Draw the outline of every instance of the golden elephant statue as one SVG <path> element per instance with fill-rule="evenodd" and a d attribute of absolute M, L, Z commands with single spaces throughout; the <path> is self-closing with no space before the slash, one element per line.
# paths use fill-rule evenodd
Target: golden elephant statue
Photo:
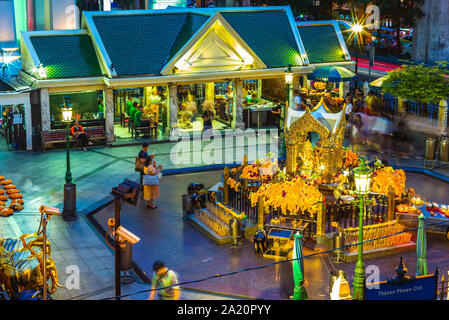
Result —
<path fill-rule="evenodd" d="M 9 296 L 12 297 L 22 291 L 32 289 L 37 289 L 43 286 L 44 281 L 43 274 L 43 256 L 42 252 L 43 244 L 43 237 L 36 234 L 24 234 L 18 239 L 4 239 L 0 238 L 0 285 L 2 285 Z M 55 261 L 51 259 L 51 246 L 47 239 L 46 248 L 47 246 L 47 258 L 46 262 L 47 276 L 47 281 L 51 280 L 50 294 L 54 293 L 58 287 L 63 287 L 59 283 L 58 273 L 56 268 Z"/>

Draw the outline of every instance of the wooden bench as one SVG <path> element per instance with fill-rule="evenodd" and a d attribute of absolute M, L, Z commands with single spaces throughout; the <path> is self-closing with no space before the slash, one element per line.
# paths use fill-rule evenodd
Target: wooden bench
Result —
<path fill-rule="evenodd" d="M 157 125 L 148 126 L 140 127 L 136 127 L 135 123 L 130 121 L 131 135 L 133 138 L 137 138 L 139 134 L 140 133 L 144 134 L 145 133 L 149 133 L 152 137 L 157 138 Z"/>
<path fill-rule="evenodd" d="M 53 131 L 41 131 L 41 141 L 44 152 L 49 146 L 54 146 L 55 144 L 59 144 L 66 143 L 66 130 L 57 130 Z M 86 135 L 89 137 L 89 141 L 95 142 L 96 141 L 106 141 L 106 136 L 103 127 L 91 127 L 84 130 Z M 73 143 L 78 144 L 80 141 L 76 139 L 71 135 L 69 138 L 69 143 Z"/>
<path fill-rule="evenodd" d="M 103 141 L 105 144 L 106 140 L 106 135 L 103 127 L 92 127 L 90 128 L 86 128 L 85 131 L 86 135 L 89 137 L 89 141 L 95 142 L 96 141 Z"/>

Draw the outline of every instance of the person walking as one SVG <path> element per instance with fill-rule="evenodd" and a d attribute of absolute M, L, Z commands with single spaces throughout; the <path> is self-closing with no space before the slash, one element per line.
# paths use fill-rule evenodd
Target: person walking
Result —
<path fill-rule="evenodd" d="M 158 296 L 160 300 L 179 300 L 180 294 L 180 288 L 176 285 L 179 283 L 178 278 L 176 274 L 173 270 L 169 270 L 162 261 L 157 260 L 153 265 L 152 290 L 148 299 L 149 300 L 153 300 L 155 296 L 156 289 L 161 288 L 166 288 L 164 289 L 157 290 Z"/>
<path fill-rule="evenodd" d="M 147 207 L 150 209 L 155 209 L 158 207 L 153 204 L 155 199 L 159 198 L 160 194 L 159 187 L 159 176 L 158 176 L 162 169 L 161 166 L 156 167 L 153 161 L 154 155 L 151 155 L 146 158 L 144 165 L 143 172 L 145 176 L 143 178 L 144 200 L 148 201 L 147 202 Z"/>
<path fill-rule="evenodd" d="M 301 104 L 301 102 L 300 91 L 296 89 L 293 92 L 293 100 L 291 108 L 292 109 L 296 111 L 302 111 L 300 106 Z"/>

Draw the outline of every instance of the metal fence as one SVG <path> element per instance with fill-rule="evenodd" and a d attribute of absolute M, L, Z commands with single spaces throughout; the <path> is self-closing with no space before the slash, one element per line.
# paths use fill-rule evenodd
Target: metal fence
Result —
<path fill-rule="evenodd" d="M 357 204 L 353 203 L 339 203 L 336 201 L 326 203 L 326 214 L 325 218 L 326 224 L 325 233 L 334 232 L 338 230 L 330 225 L 333 222 L 338 222 L 343 229 L 351 227 L 359 227 L 359 209 Z M 388 220 L 388 197 L 385 195 L 375 195 L 376 205 L 367 205 L 363 221 L 363 225 L 370 225 L 384 222 Z"/>
<path fill-rule="evenodd" d="M 413 117 L 419 118 L 428 122 L 431 126 L 436 127 L 438 126 L 439 108 L 439 102 L 435 102 L 425 103 L 413 101 L 403 101 L 403 110 L 406 115 Z M 400 115 L 398 98 L 390 95 L 385 94 L 383 98 L 383 102 L 381 110 L 375 110 L 382 115 L 391 115 L 396 116 Z M 449 127 L 449 116 L 447 119 L 447 124 Z"/>
<path fill-rule="evenodd" d="M 438 284 L 437 300 L 449 300 L 449 270 L 447 273 L 447 278 L 446 280 L 443 274 L 441 281 Z"/>

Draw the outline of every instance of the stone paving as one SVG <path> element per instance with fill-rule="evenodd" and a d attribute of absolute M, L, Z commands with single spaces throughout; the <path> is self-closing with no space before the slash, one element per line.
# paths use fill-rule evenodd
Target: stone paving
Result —
<path fill-rule="evenodd" d="M 59 288 L 52 298 L 57 299 L 103 298 L 112 292 L 114 259 L 112 250 L 107 247 L 103 239 L 87 220 L 84 215 L 104 203 L 112 199 L 108 192 L 125 178 L 138 180 L 138 175 L 134 170 L 134 159 L 140 148 L 139 146 L 128 146 L 119 148 L 93 147 L 87 152 L 71 150 L 71 170 L 74 178 L 73 182 L 77 184 L 77 204 L 79 220 L 65 223 L 60 217 L 52 217 L 48 227 L 48 236 L 53 248 L 52 256 L 56 261 L 59 272 L 60 283 L 64 285 L 68 277 L 66 267 L 75 264 L 80 268 L 80 289 Z M 24 195 L 25 209 L 11 217 L 0 219 L 0 237 L 18 237 L 24 233 L 37 232 L 40 216 L 37 212 L 41 204 L 62 208 L 64 178 L 66 166 L 64 149 L 50 152 L 28 152 L 24 151 L 0 152 L 0 174 L 12 179 Z M 169 155 L 175 143 L 165 143 L 151 145 L 149 152 L 155 152 L 157 156 L 155 160 L 167 170 L 184 168 L 209 164 L 199 157 L 201 150 L 192 148 L 188 153 L 193 159 L 201 159 L 195 163 L 175 164 Z M 422 167 L 423 160 L 418 158 L 407 159 L 388 155 L 389 163 L 410 167 Z M 238 163 L 243 153 L 248 154 L 248 149 L 236 148 L 231 145 L 221 150 L 222 154 L 227 154 L 232 150 Z M 312 271 L 315 267 L 324 268 L 328 274 L 329 264 L 322 261 L 317 261 L 305 268 Z M 148 287 L 148 285 L 136 283 L 129 287 L 129 292 L 133 292 L 135 288 Z M 449 176 L 449 169 L 436 169 L 433 171 Z M 208 298 L 207 294 L 191 293 L 197 299 Z M 440 201 L 444 202 L 446 192 L 442 186 Z M 324 288 L 328 282 L 327 278 L 318 280 Z M 203 141 L 199 144 L 203 150 L 208 143 Z M 181 237 L 184 231 L 182 227 L 176 231 Z M 179 204 L 181 198 L 175 197 L 172 202 Z M 315 299 L 324 299 L 324 295 L 315 297 Z M 184 189 L 185 185 L 178 187 Z M 250 152 L 253 157 L 257 156 Z"/>
<path fill-rule="evenodd" d="M 53 247 L 52 256 L 56 261 L 60 279 L 60 283 L 64 285 L 69 274 L 65 272 L 68 265 L 76 264 L 80 270 L 80 289 L 59 288 L 52 298 L 59 299 L 74 298 L 98 290 L 110 287 L 113 282 L 114 263 L 113 252 L 106 245 L 102 238 L 87 220 L 85 215 L 103 203 L 111 200 L 110 190 L 126 178 L 138 181 L 140 175 L 134 171 L 134 160 L 141 146 L 130 146 L 117 148 L 94 147 L 85 152 L 78 150 L 71 150 L 71 170 L 74 182 L 77 186 L 77 207 L 79 220 L 65 223 L 61 217 L 53 217 L 48 226 L 48 237 Z M 0 218 L 0 236 L 6 238 L 16 238 L 25 233 L 32 233 L 38 230 L 40 218 L 38 211 L 41 204 L 59 208 L 63 208 L 63 189 L 66 166 L 66 154 L 64 149 L 48 152 L 28 152 L 24 151 L 0 152 L 0 174 L 12 180 L 24 195 L 25 209 L 21 212 L 7 218 Z M 192 166 L 192 164 L 176 164 L 170 160 L 170 151 L 176 143 L 171 143 L 150 145 L 150 152 L 154 152 L 157 156 L 155 160 L 166 169 L 178 169 Z M 189 153 L 195 157 L 200 155 L 201 150 Z M 221 150 L 223 154 L 232 150 L 233 147 Z M 209 164 L 199 160 L 195 166 Z M 204 141 L 200 145 L 203 149 L 209 142 Z M 241 153 L 246 152 L 242 148 Z M 245 144 L 250 145 L 250 141 Z"/>

